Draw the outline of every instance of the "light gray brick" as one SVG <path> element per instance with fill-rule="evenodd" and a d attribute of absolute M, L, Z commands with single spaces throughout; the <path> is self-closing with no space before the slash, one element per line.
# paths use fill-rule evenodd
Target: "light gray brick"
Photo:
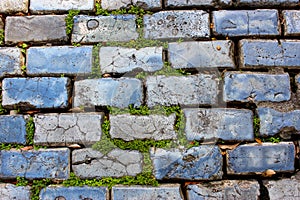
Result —
<path fill-rule="evenodd" d="M 11 47 L 1 47 L 0 50 L 0 67 L 1 65 L 0 72 L 0 77 L 3 77 L 7 75 L 21 75 L 21 66 L 24 65 L 24 58 L 19 48 Z"/>
<path fill-rule="evenodd" d="M 116 10 L 124 8 L 130 8 L 131 5 L 136 6 L 137 6 L 144 9 L 145 10 L 157 10 L 162 8 L 162 0 L 125 0 L 119 1 L 121 0 L 102 0 L 101 2 L 101 6 L 103 9 L 110 10 Z"/>
<path fill-rule="evenodd" d="M 287 36 L 299 36 L 300 34 L 300 11 L 298 10 L 285 10 L 281 13 L 283 13 L 284 23 L 284 35 Z"/>
<path fill-rule="evenodd" d="M 28 11 L 29 0 L 1 0 L 0 3 L 0 13 L 5 13 L 5 14 L 21 12 L 27 13 Z"/>
<path fill-rule="evenodd" d="M 209 15 L 207 12 L 200 10 L 191 10 L 187 11 L 163 11 L 155 13 L 152 15 L 144 15 L 144 37 L 148 39 L 177 39 L 181 38 L 186 39 L 203 38 L 207 38 L 210 36 L 209 19 Z"/>
<path fill-rule="evenodd" d="M 29 186 L 23 187 L 25 186 L 16 186 L 12 184 L 0 184 L 0 196 L 1 200 L 10 200 L 14 199 L 19 200 L 30 200 L 30 188 Z"/>
<path fill-rule="evenodd" d="M 166 0 L 166 6 L 171 7 L 184 7 L 188 6 L 192 7 L 197 6 L 213 6 L 215 5 L 215 1 L 213 0 L 188 0 L 190 1 L 184 0 Z"/>
<path fill-rule="evenodd" d="M 12 116 L 6 115 L 0 115 L 0 143 L 9 143 L 26 144 L 26 121 L 23 115 L 16 115 Z"/>
<path fill-rule="evenodd" d="M 290 7 L 295 6 L 299 3 L 298 0 L 265 0 L 239 0 L 238 3 L 239 6 L 243 6 L 258 7 L 281 6 Z"/>

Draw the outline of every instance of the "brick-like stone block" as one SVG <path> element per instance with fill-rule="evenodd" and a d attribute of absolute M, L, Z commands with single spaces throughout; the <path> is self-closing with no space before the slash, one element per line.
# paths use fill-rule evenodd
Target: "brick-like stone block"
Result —
<path fill-rule="evenodd" d="M 85 200 L 108 200 L 108 194 L 109 196 L 108 188 L 104 187 L 90 187 L 86 186 L 78 187 L 73 187 L 53 186 L 49 186 L 41 190 L 39 197 L 43 200 L 72 200 L 82 199 Z"/>
<path fill-rule="evenodd" d="M 276 36 L 280 34 L 280 29 L 278 15 L 278 10 L 236 10 L 232 11 L 226 10 L 221 10 L 219 11 L 213 11 L 213 32 L 215 35 L 230 36 L 230 37 L 235 36 Z"/>
<path fill-rule="evenodd" d="M 117 0 L 101 0 L 101 6 L 103 9 L 110 10 L 116 10 L 124 8 L 130 8 L 131 5 L 136 6 L 137 6 L 146 10 L 157 10 L 162 8 L 162 0 L 121 0 L 123 1 Z"/>
<path fill-rule="evenodd" d="M 114 149 L 105 155 L 98 151 L 88 148 L 84 149 L 74 150 L 72 154 L 72 168 L 76 176 L 83 178 L 94 178 L 111 177 L 134 176 L 142 172 L 143 166 L 143 157 L 141 153 L 137 151 L 124 150 L 118 149 Z"/>
<path fill-rule="evenodd" d="M 220 139 L 228 141 L 254 141 L 253 124 L 253 114 L 251 110 L 239 109 L 228 109 L 216 108 L 214 109 L 183 109 L 186 121 L 185 130 L 186 136 L 188 140 L 200 140 L 209 141 L 213 140 Z"/>
<path fill-rule="evenodd" d="M 112 200 L 123 200 L 138 199 L 142 200 L 143 199 L 152 200 L 157 199 L 166 199 L 179 200 L 183 200 L 183 198 L 179 184 L 163 184 L 158 187 L 144 186 L 114 186 L 112 189 Z"/>
<path fill-rule="evenodd" d="M 190 200 L 209 199 L 222 200 L 227 199 L 254 200 L 259 199 L 260 193 L 260 187 L 258 182 L 253 180 L 226 180 L 222 181 L 217 181 L 205 183 L 190 185 L 187 186 L 187 198 Z"/>
<path fill-rule="evenodd" d="M 121 41 L 123 42 L 133 40 L 138 38 L 138 34 L 136 28 L 136 21 L 135 23 L 136 17 L 133 15 L 121 15 L 99 16 L 95 16 L 79 15 L 74 17 L 74 22 L 71 42 L 80 43 L 84 44 L 111 41 Z"/>
<path fill-rule="evenodd" d="M 190 1 L 184 0 L 166 0 L 166 3 L 165 3 L 167 7 L 185 7 L 190 6 L 188 7 L 201 6 L 213 6 L 215 5 L 215 1 L 213 0 L 188 0 Z"/>
<path fill-rule="evenodd" d="M 144 37 L 148 39 L 177 39 L 181 38 L 186 39 L 203 38 L 207 38 L 210 36 L 209 21 L 209 15 L 207 12 L 200 10 L 188 10 L 184 11 L 163 11 L 156 13 L 152 15 L 144 15 Z"/>
<path fill-rule="evenodd" d="M 141 105 L 143 97 L 143 92 L 142 83 L 140 80 L 133 78 L 125 78 L 115 79 L 108 78 L 104 79 L 92 79 L 79 81 L 75 82 L 75 86 L 74 107 L 85 106 L 112 106 L 122 108 L 126 108 L 131 104 L 138 108 Z"/>
<path fill-rule="evenodd" d="M 32 199 L 30 197 L 30 188 L 29 186 L 23 187 L 25 186 L 16 186 L 12 184 L 0 184 L 0 196 L 1 200 L 10 200 L 14 199 L 19 200 L 28 200 Z"/>
<path fill-rule="evenodd" d="M 232 150 L 228 150 L 227 155 L 227 174 L 245 174 L 262 173 L 267 170 L 271 169 L 277 172 L 290 172 L 294 171 L 295 151 L 295 145 L 291 142 L 281 142 L 276 144 L 270 143 L 256 144 L 249 144 L 241 145 L 236 148 Z"/>
<path fill-rule="evenodd" d="M 221 179 L 223 174 L 222 169 L 223 161 L 221 153 L 218 146 L 210 145 L 202 145 L 198 147 L 193 147 L 184 151 L 177 149 L 166 150 L 158 148 L 153 148 L 150 150 L 150 154 L 153 165 L 155 178 L 159 180 L 176 180 L 180 179 L 185 180 L 210 180 Z"/>
<path fill-rule="evenodd" d="M 275 102 L 288 101 L 291 96 L 291 90 L 289 76 L 287 73 L 281 74 L 249 73 L 230 72 L 225 72 L 225 81 L 223 89 L 223 99 L 227 102 L 232 101 L 251 102 L 255 102 L 268 101 Z"/>
<path fill-rule="evenodd" d="M 235 68 L 234 57 L 234 45 L 232 41 L 228 40 L 220 41 L 191 42 L 173 43 L 169 43 L 168 47 L 169 61 L 172 67 L 177 69 L 180 68 L 220 68 L 218 67 L 225 68 Z"/>
<path fill-rule="evenodd" d="M 35 130 L 34 139 L 34 143 L 38 145 L 61 146 L 73 144 L 78 144 L 89 145 L 94 143 L 100 140 L 102 133 L 101 126 L 104 114 L 102 113 L 63 113 L 61 114 L 47 114 L 43 115 L 39 114 L 34 116 Z"/>
<path fill-rule="evenodd" d="M 300 68 L 300 40 L 280 40 L 280 44 L 277 40 L 241 40 L 238 45 L 239 45 L 240 62 L 240 66 L 244 68 L 263 67 L 277 67 Z"/>
<path fill-rule="evenodd" d="M 281 13 L 283 13 L 284 23 L 284 35 L 289 36 L 299 36 L 300 34 L 300 11 L 298 10 L 286 10 Z"/>
<path fill-rule="evenodd" d="M 5 13 L 5 14 L 21 12 L 27 13 L 28 11 L 29 0 L 1 0 L 0 3 L 0 13 Z"/>
<path fill-rule="evenodd" d="M 9 143 L 26 144 L 26 121 L 23 116 L 24 115 L 17 115 L 13 116 L 5 115 L 0 115 L 0 143 Z"/>
<path fill-rule="evenodd" d="M 174 129 L 175 122 L 176 118 L 175 114 L 168 116 L 158 115 L 140 116 L 125 114 L 121 115 L 111 115 L 109 119 L 110 119 L 110 134 L 112 138 L 118 138 L 122 139 L 126 141 L 131 141 L 137 139 L 142 139 L 140 140 L 148 139 L 161 140 L 176 139 L 177 135 Z"/>
<path fill-rule="evenodd" d="M 68 46 L 57 46 L 55 47 L 32 47 L 27 50 L 27 75 L 60 75 L 62 74 L 75 76 L 80 75 L 86 75 L 92 72 L 92 51 L 93 47 L 91 46 L 72 47 Z"/>
<path fill-rule="evenodd" d="M 198 74 L 200 75 L 182 76 L 179 77 L 173 76 L 168 77 L 164 76 L 149 76 L 146 80 L 147 96 L 146 100 L 149 107 L 153 107 L 157 105 L 162 105 L 166 106 L 175 105 L 193 105 L 197 106 L 202 105 L 209 105 L 217 103 L 218 87 L 219 80 L 214 75 L 202 74 Z"/>
<path fill-rule="evenodd" d="M 298 0 L 264 0 L 239 0 L 238 3 L 239 6 L 243 6 L 258 7 L 264 7 L 281 6 L 288 7 L 297 6 L 299 2 L 298 1 Z"/>
<path fill-rule="evenodd" d="M 2 97 L 3 95 L 2 105 L 7 108 L 14 108 L 16 105 L 25 109 L 34 108 L 66 108 L 69 104 L 68 100 L 69 100 L 70 78 L 59 78 L 43 77 L 41 78 L 5 78 L 2 82 Z"/>
<path fill-rule="evenodd" d="M 0 151 L 0 162 L 1 166 L 0 173 L 0 178 L 6 179 L 10 179 L 18 177 L 24 177 L 27 179 L 31 179 L 48 178 L 62 180 L 69 178 L 70 168 L 70 150 L 67 148 L 59 148 L 55 149 L 45 149 L 25 151 L 15 150 L 4 150 Z"/>
<path fill-rule="evenodd" d="M 3 47 L 1 48 L 0 49 L 0 77 L 2 77 L 8 75 L 21 75 L 21 67 L 24 63 L 24 58 L 19 48 L 11 47 Z"/>
<path fill-rule="evenodd" d="M 164 64 L 162 56 L 163 52 L 163 47 L 148 47 L 139 49 L 139 50 L 131 48 L 115 47 L 102 47 L 99 54 L 100 60 L 100 67 L 102 73 L 122 73 L 131 72 L 134 70 L 140 70 L 148 72 L 153 72 L 162 69 Z"/>

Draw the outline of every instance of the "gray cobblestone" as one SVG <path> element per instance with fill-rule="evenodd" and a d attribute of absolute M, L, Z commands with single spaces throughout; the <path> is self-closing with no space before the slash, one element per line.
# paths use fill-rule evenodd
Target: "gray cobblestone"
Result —
<path fill-rule="evenodd" d="M 1 65 L 0 72 L 0 77 L 6 76 L 7 75 L 21 75 L 21 67 L 24 63 L 24 58 L 19 48 L 11 47 L 1 47 L 0 50 L 0 67 Z"/>
<path fill-rule="evenodd" d="M 156 13 L 152 15 L 144 15 L 144 37 L 148 39 L 177 39 L 181 38 L 185 39 L 202 38 L 206 38 L 210 36 L 209 21 L 209 15 L 207 12 L 200 10 L 192 10 L 188 11 L 163 11 Z"/>
<path fill-rule="evenodd" d="M 298 0 L 265 0 L 240 0 L 238 1 L 240 6 L 260 7 L 277 6 L 285 6 L 290 7 L 295 6 L 299 3 Z"/>
<path fill-rule="evenodd" d="M 286 10 L 281 13 L 283 13 L 284 23 L 284 35 L 289 36 L 299 36 L 300 34 L 300 11 L 298 10 Z"/>
<path fill-rule="evenodd" d="M 1 0 L 0 3 L 0 13 L 4 13 L 8 14 L 9 13 L 13 13 L 22 12 L 27 13 L 28 11 L 29 0 Z"/>
<path fill-rule="evenodd" d="M 184 0 L 166 0 L 166 6 L 171 7 L 175 7 L 196 6 L 213 6 L 215 2 L 214 0 L 188 0 L 190 1 Z"/>
<path fill-rule="evenodd" d="M 110 10 L 116 10 L 124 8 L 130 8 L 131 5 L 137 6 L 142 8 L 146 10 L 154 10 L 161 9 L 162 7 L 162 0 L 121 0 L 123 1 L 117 0 L 102 0 L 101 2 L 101 6 L 103 9 Z"/>
<path fill-rule="evenodd" d="M 23 115 L 10 116 L 8 115 L 0 115 L 0 143 L 9 143 L 26 144 L 26 121 L 23 116 Z"/>
<path fill-rule="evenodd" d="M 19 200 L 30 200 L 30 188 L 29 186 L 23 187 L 25 186 L 16 186 L 12 184 L 0 184 L 0 196 L 1 200 L 10 200 L 14 199 Z"/>

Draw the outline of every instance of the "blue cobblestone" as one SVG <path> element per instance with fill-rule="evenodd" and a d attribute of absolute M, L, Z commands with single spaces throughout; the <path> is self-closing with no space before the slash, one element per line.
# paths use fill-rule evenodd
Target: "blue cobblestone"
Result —
<path fill-rule="evenodd" d="M 16 186 L 12 184 L 0 184 L 0 196 L 1 200 L 28 200 L 32 199 L 30 197 L 31 195 L 30 188 L 29 186 L 23 187 L 25 186 Z"/>
<path fill-rule="evenodd" d="M 20 75 L 21 73 L 21 67 L 24 63 L 24 59 L 19 48 L 9 47 L 1 47 L 0 50 L 0 77 L 2 77 L 6 75 Z"/>
<path fill-rule="evenodd" d="M 26 144 L 26 122 L 23 116 L 23 115 L 10 116 L 4 115 L 0 115 L 0 143 L 9 143 Z"/>
<path fill-rule="evenodd" d="M 287 36 L 299 36 L 300 34 L 300 11 L 298 10 L 286 10 L 281 13 L 283 13 L 284 23 L 284 34 Z"/>

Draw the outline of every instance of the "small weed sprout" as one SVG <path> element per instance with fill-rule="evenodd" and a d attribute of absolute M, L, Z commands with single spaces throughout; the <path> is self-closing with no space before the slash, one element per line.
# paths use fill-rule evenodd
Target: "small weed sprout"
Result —
<path fill-rule="evenodd" d="M 73 27 L 74 21 L 73 22 L 73 17 L 79 14 L 81 12 L 78 10 L 69 10 L 68 14 L 65 20 L 66 24 L 66 33 L 69 37 L 71 35 Z"/>

